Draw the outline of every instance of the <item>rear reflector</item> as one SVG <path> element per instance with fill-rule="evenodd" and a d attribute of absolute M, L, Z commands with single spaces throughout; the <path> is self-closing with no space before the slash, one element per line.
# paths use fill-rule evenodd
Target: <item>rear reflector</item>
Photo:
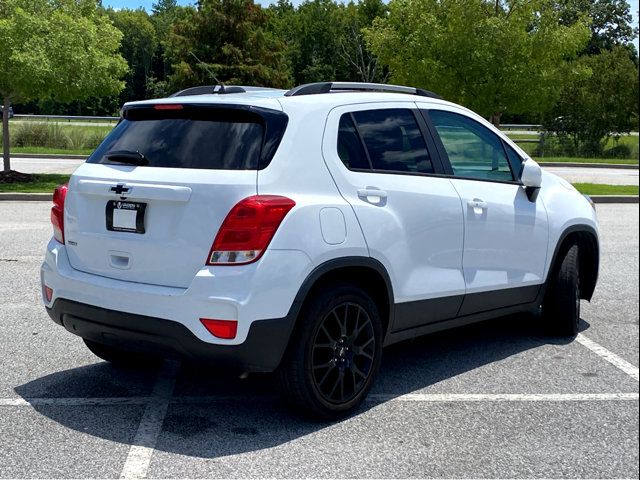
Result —
<path fill-rule="evenodd" d="M 214 336 L 218 338 L 225 339 L 232 339 L 236 337 L 237 331 L 237 321 L 233 320 L 225 320 L 209 319 L 201 318 L 200 320 L 207 330 Z"/>
<path fill-rule="evenodd" d="M 156 110 L 181 110 L 183 109 L 183 105 L 179 104 L 158 104 L 153 107 Z"/>
<path fill-rule="evenodd" d="M 66 196 L 68 189 L 68 184 L 58 186 L 54 191 L 53 198 L 53 206 L 51 210 L 51 221 L 53 228 L 53 235 L 56 240 L 61 243 L 65 243 L 64 234 L 64 207 Z"/>
<path fill-rule="evenodd" d="M 215 238 L 206 263 L 208 265 L 232 265 L 247 264 L 258 260 L 264 252 L 272 239 L 285 216 L 295 205 L 294 201 L 286 197 L 270 195 L 256 195 L 244 199 L 234 206 L 226 217 Z"/>
<path fill-rule="evenodd" d="M 45 285 L 44 288 L 44 292 L 46 300 L 48 303 L 51 302 L 53 295 L 53 290 L 49 287 Z"/>

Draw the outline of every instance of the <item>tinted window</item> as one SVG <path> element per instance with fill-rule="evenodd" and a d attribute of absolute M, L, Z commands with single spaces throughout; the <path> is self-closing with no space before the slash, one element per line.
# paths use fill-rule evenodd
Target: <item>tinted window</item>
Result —
<path fill-rule="evenodd" d="M 506 181 L 513 181 L 513 176 L 500 138 L 481 124 L 465 116 L 445 111 L 430 110 L 429 114 L 443 143 L 455 176 L 487 180 Z"/>
<path fill-rule="evenodd" d="M 265 128 L 260 116 L 247 112 L 228 109 L 208 109 L 177 111 L 154 111 L 150 109 L 141 109 L 129 113 L 114 129 L 88 160 L 89 163 L 111 163 L 107 157 L 110 152 L 119 151 L 141 152 L 148 161 L 148 165 L 154 167 L 208 169 L 256 169 L 259 164 Z"/>
<path fill-rule="evenodd" d="M 338 142 L 337 148 L 339 156 L 342 161 L 348 168 L 355 169 L 370 169 L 366 155 L 350 114 L 345 114 L 341 117 L 339 125 Z"/>
<path fill-rule="evenodd" d="M 363 138 L 373 169 L 387 171 L 425 173 L 433 173 L 433 167 L 422 135 L 412 111 L 405 109 L 386 109 L 355 112 L 353 114 L 359 131 Z"/>

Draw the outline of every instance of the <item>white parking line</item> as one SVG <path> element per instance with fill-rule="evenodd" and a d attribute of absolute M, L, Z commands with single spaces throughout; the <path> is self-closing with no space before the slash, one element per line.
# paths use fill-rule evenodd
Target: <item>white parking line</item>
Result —
<path fill-rule="evenodd" d="M 596 401 L 634 401 L 639 400 L 639 393 L 583 393 L 581 394 L 407 394 L 395 396 L 390 394 L 372 394 L 368 396 L 367 400 L 373 402 L 488 402 L 573 402 Z"/>
<path fill-rule="evenodd" d="M 102 397 L 84 398 L 72 397 L 70 398 L 0 398 L 0 406 L 92 406 L 130 405 L 142 405 L 147 403 L 152 399 L 149 397 Z"/>
<path fill-rule="evenodd" d="M 595 353 L 627 374 L 637 381 L 639 381 L 639 368 L 633 365 L 607 349 L 594 341 L 588 338 L 582 334 L 578 334 L 576 340 L 579 343 Z"/>
<path fill-rule="evenodd" d="M 571 402 L 594 401 L 635 401 L 640 399 L 639 394 L 634 392 L 625 393 L 580 393 L 558 394 L 551 393 L 543 394 L 389 394 L 370 394 L 366 401 L 375 403 L 392 401 L 397 402 Z M 154 403 L 155 407 L 152 411 L 158 411 L 158 399 L 167 404 L 198 405 L 204 405 L 223 402 L 229 403 L 238 402 L 257 402 L 274 401 L 278 397 L 274 395 L 220 395 L 222 396 L 180 397 L 163 398 L 151 397 L 55 398 L 0 398 L 0 406 L 102 406 L 125 405 L 139 405 L 149 403 Z M 144 418 L 141 424 L 148 425 L 149 421 Z M 152 413 L 145 412 L 145 416 L 150 417 Z"/>
<path fill-rule="evenodd" d="M 155 446 L 159 437 L 174 388 L 179 367 L 179 363 L 166 361 L 160 371 L 149 402 L 142 417 L 125 462 L 120 477 L 122 479 L 141 479 L 146 477 Z"/>

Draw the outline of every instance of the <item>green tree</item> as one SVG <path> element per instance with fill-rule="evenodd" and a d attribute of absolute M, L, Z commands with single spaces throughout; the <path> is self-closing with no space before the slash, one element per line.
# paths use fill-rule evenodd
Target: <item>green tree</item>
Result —
<path fill-rule="evenodd" d="M 147 98 L 147 83 L 152 74 L 152 64 L 158 48 L 158 42 L 155 27 L 146 11 L 142 9 L 134 10 L 125 9 L 119 10 L 108 9 L 107 12 L 113 23 L 123 34 L 120 52 L 129 65 L 129 72 L 125 78 L 126 84 L 120 95 L 120 104 L 127 101 Z"/>
<path fill-rule="evenodd" d="M 146 89 L 148 97 L 160 97 L 165 96 L 171 93 L 167 81 L 167 79 L 171 72 L 171 60 L 167 54 L 169 37 L 175 24 L 179 21 L 187 19 L 195 12 L 195 8 L 191 6 L 182 6 L 178 5 L 177 0 L 158 0 L 152 7 L 152 11 L 151 20 L 154 24 L 159 42 L 156 57 L 155 55 L 152 69 L 154 73 L 147 80 L 147 84 Z"/>
<path fill-rule="evenodd" d="M 390 68 L 392 81 L 426 88 L 440 93 L 444 98 L 463 104 L 489 118 L 497 125 L 503 112 L 518 113 L 545 111 L 552 107 L 566 78 L 566 69 L 562 68 L 566 60 L 572 58 L 585 44 L 590 36 L 585 18 L 566 26 L 560 24 L 558 11 L 550 0 L 513 1 L 463 0 L 391 0 L 389 15 L 374 21 L 373 27 L 364 32 L 372 51 Z"/>
<path fill-rule="evenodd" d="M 168 79 L 174 90 L 196 85 L 208 84 L 214 82 L 211 73 L 221 81 L 231 83 L 284 87 L 290 85 L 290 78 L 284 54 L 284 45 L 267 28 L 267 16 L 261 7 L 250 0 L 201 0 L 196 11 L 189 13 L 185 19 L 179 20 L 174 24 L 167 45 L 167 55 L 172 61 L 172 73 Z"/>
<path fill-rule="evenodd" d="M 355 81 L 384 83 L 388 77 L 388 71 L 370 50 L 367 45 L 364 37 L 363 30 L 370 27 L 375 19 L 384 17 L 389 9 L 382 0 L 363 0 L 359 3 L 349 3 L 340 10 L 341 16 L 340 54 L 341 58 L 346 65 L 345 80 Z"/>
<path fill-rule="evenodd" d="M 610 50 L 617 46 L 624 46 L 631 50 L 633 58 L 637 56 L 635 46 L 631 43 L 637 34 L 637 29 L 633 29 L 632 22 L 631 8 L 627 0 L 556 0 L 561 23 L 565 25 L 571 25 L 579 21 L 587 15 L 590 19 L 590 25 L 591 36 L 582 53 L 587 54 L 597 54 L 604 50 Z"/>
<path fill-rule="evenodd" d="M 370 26 L 374 18 L 385 15 L 387 8 L 383 0 L 363 0 L 357 3 L 351 2 L 345 4 L 331 0 L 307 0 L 296 7 L 288 0 L 281 0 L 268 8 L 270 29 L 285 43 L 287 57 L 296 84 L 333 80 L 350 81 L 384 81 L 388 73 L 367 46 L 361 29 Z"/>
<path fill-rule="evenodd" d="M 122 35 L 113 25 L 94 0 L 1 0 L 0 5 L 0 94 L 4 104 L 3 125 L 3 145 L 4 171 L 10 171 L 8 115 L 8 107 L 16 100 L 26 101 L 53 97 L 59 101 L 69 101 L 94 95 L 108 95 L 117 93 L 125 86 L 120 79 L 127 71 L 126 61 L 117 53 Z"/>
<path fill-rule="evenodd" d="M 634 62 L 629 58 L 627 50 L 622 45 L 595 55 L 581 57 L 577 62 L 588 74 L 569 85 L 565 88 L 558 102 L 544 122 L 545 129 L 554 132 L 558 137 L 564 154 L 573 155 L 597 156 L 601 155 L 608 140 L 612 135 L 616 137 L 638 127 L 638 111 L 639 89 L 638 70 Z"/>

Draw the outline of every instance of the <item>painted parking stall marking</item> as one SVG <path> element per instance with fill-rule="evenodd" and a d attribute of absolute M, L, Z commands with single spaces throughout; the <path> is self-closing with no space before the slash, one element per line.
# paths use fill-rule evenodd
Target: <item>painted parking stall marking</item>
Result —
<path fill-rule="evenodd" d="M 172 361 L 165 361 L 160 371 L 152 393 L 151 399 L 146 408 L 139 425 L 120 476 L 121 479 L 146 478 L 150 462 L 161 431 L 174 388 L 180 364 Z"/>
<path fill-rule="evenodd" d="M 639 368 L 633 365 L 607 349 L 594 341 L 590 339 L 582 334 L 577 334 L 576 341 L 619 369 L 632 377 L 635 381 L 639 381 Z"/>

